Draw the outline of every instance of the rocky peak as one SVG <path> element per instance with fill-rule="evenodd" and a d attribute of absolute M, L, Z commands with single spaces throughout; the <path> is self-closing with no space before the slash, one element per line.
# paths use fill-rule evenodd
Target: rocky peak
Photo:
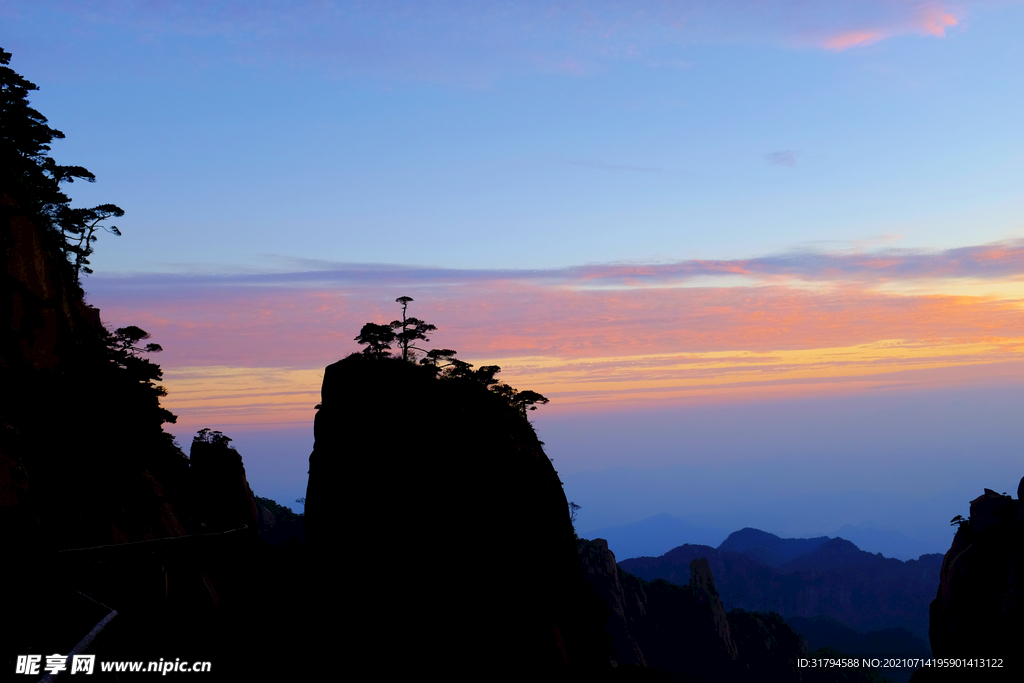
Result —
<path fill-rule="evenodd" d="M 194 440 L 190 450 L 190 477 L 194 493 L 196 516 L 204 531 L 224 531 L 246 527 L 254 533 L 258 530 L 259 517 L 255 499 L 247 480 L 241 455 L 225 443 Z"/>

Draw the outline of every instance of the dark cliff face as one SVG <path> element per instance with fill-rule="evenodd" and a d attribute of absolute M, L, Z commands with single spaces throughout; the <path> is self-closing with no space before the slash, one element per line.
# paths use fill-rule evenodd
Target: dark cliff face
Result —
<path fill-rule="evenodd" d="M 603 636 L 589 625 L 595 604 L 581 576 L 569 514 L 561 483 L 528 421 L 505 401 L 472 379 L 436 379 L 428 369 L 395 359 L 374 359 L 355 354 L 326 368 L 305 505 L 307 538 L 324 613 L 349 628 L 343 645 L 387 675 L 430 670 L 468 677 L 492 675 L 496 671 L 558 677 L 606 665 L 594 651 Z M 356 591 L 352 582 L 358 576 L 373 576 L 373 585 Z"/>
<path fill-rule="evenodd" d="M 930 644 L 936 657 L 990 657 L 1005 658 L 1018 674 L 1024 665 L 1019 656 L 1024 638 L 1024 509 L 1019 498 L 1024 492 L 1024 479 L 1021 480 L 1017 499 L 986 489 L 984 494 L 971 502 L 969 519 L 959 527 L 950 549 L 944 557 L 937 596 L 931 606 Z"/>
<path fill-rule="evenodd" d="M 273 500 L 256 496 L 255 499 L 258 517 L 258 527 L 260 537 L 272 546 L 288 545 L 294 547 L 301 547 L 305 540 L 305 534 L 304 515 L 296 513 L 289 508 L 282 506 Z"/>
<path fill-rule="evenodd" d="M 243 627 L 255 622 L 248 605 L 259 605 L 260 614 L 272 613 L 280 599 L 260 591 L 252 567 L 269 564 L 258 553 L 254 507 L 240 462 L 192 477 L 188 460 L 161 426 L 171 416 L 159 406 L 159 391 L 134 369 L 147 366 L 144 359 L 117 353 L 96 309 L 88 306 L 52 236 L 39 229 L 5 195 L 0 222 L 0 242 L 5 256 L 0 297 L 0 481 L 0 579 L 10 631 L 0 650 L 0 666 L 11 673 L 17 654 L 68 654 L 96 625 L 116 612 L 86 651 L 101 661 L 172 658 L 218 660 L 224 671 L 242 671 L 253 640 Z M 218 517 L 217 524 L 250 524 L 254 534 L 206 534 L 204 516 Z"/>
<path fill-rule="evenodd" d="M 60 253 L 29 220 L 8 204 L 0 236 L 6 256 L 0 315 L 4 328 L 0 350 L 0 381 L 3 387 L 0 409 L 0 511 L 3 541 L 39 549 L 53 549 L 182 535 L 185 527 L 182 511 L 171 503 L 186 478 L 187 461 L 161 427 L 165 415 L 152 391 L 111 361 L 98 311 L 85 303 Z"/>

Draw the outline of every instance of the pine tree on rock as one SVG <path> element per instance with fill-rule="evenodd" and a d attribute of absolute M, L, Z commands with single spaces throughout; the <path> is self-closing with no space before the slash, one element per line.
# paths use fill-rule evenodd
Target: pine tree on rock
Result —
<path fill-rule="evenodd" d="M 437 330 L 436 326 L 426 323 L 418 318 L 406 316 L 408 303 L 413 301 L 412 297 L 402 296 L 395 300 L 402 305 L 402 320 L 392 321 L 391 328 L 402 331 L 396 333 L 396 338 L 402 353 L 402 360 L 410 361 L 410 349 L 427 353 L 425 350 L 413 345 L 417 340 L 430 341 L 425 334 Z"/>

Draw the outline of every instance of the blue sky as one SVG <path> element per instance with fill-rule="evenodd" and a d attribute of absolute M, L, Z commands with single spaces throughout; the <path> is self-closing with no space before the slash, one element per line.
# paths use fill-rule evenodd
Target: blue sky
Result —
<path fill-rule="evenodd" d="M 755 482 L 782 507 L 804 456 L 819 459 L 805 489 L 833 479 L 849 501 L 872 500 L 872 519 L 853 501 L 814 527 L 796 512 L 773 516 L 773 533 L 831 533 L 844 523 L 888 525 L 941 546 L 946 522 L 985 486 L 1010 491 L 1020 474 L 1019 429 L 989 418 L 1020 397 L 1024 234 L 1024 140 L 1021 136 L 1024 2 L 821 1 L 638 2 L 0 2 L 0 45 L 14 54 L 11 67 L 39 85 L 32 104 L 68 136 L 52 149 L 58 162 L 86 166 L 99 181 L 67 188 L 79 206 L 113 202 L 125 209 L 120 238 L 101 236 L 85 288 L 110 325 L 141 324 L 164 346 L 169 406 L 180 415 L 180 440 L 204 425 L 235 436 L 257 489 L 287 502 L 302 494 L 317 369 L 356 348 L 351 339 L 365 320 L 389 321 L 395 297 L 409 293 L 439 330 L 438 344 L 462 349 L 473 362 L 501 362 L 507 377 L 556 399 L 536 421 L 588 529 L 628 523 L 661 511 L 756 527 L 765 514 L 741 485 L 699 506 L 608 490 L 600 472 L 689 471 L 723 463 L 708 482 L 733 472 L 712 438 L 757 423 L 750 441 L 728 447 L 745 465 L 781 473 Z M 852 448 L 830 438 L 866 421 L 880 390 L 906 425 L 885 423 L 892 460 L 905 472 L 931 471 L 936 411 L 959 432 L 941 443 L 984 444 L 984 452 L 956 458 L 910 487 L 935 504 L 911 524 L 898 492 L 847 473 Z M 715 413 L 695 448 L 672 450 L 702 409 Z M 814 430 L 799 417 L 820 401 L 835 432 Z M 589 419 L 618 433 L 586 448 Z M 767 410 L 793 426 L 789 432 L 758 421 Z M 293 396 L 287 407 L 267 401 L 270 394 Z M 638 481 L 670 481 L 663 472 Z"/>
<path fill-rule="evenodd" d="M 133 239 L 107 241 L 95 263 L 111 271 L 159 270 L 199 262 L 276 268 L 283 257 L 458 267 L 535 268 L 595 262 L 750 257 L 805 245 L 949 248 L 1019 236 L 1023 145 L 1016 133 L 1022 93 L 1014 86 L 1023 57 L 1017 33 L 1024 10 L 1018 3 L 931 6 L 958 16 L 942 37 L 899 26 L 922 3 L 635 3 L 540 3 L 510 5 L 471 3 L 4 3 L 5 38 L 19 68 L 45 86 L 33 99 L 56 127 L 70 133 L 56 153 L 87 164 L 101 182 L 75 190 L 82 202 L 114 197 L 129 211 L 122 223 Z M 892 38 L 836 51 L 822 48 L 829 35 L 893 24 Z"/>

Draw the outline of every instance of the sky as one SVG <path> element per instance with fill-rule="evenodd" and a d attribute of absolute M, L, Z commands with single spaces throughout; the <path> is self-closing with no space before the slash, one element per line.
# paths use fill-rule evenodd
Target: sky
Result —
<path fill-rule="evenodd" d="M 586 532 L 671 513 L 695 526 L 730 531 L 749 525 L 785 536 L 833 535 L 846 524 L 902 534 L 939 553 L 953 537 L 948 522 L 985 488 L 1014 492 L 1024 469 L 1021 405 L 1024 393 L 1024 140 L 1021 135 L 1024 2 L 1001 1 L 820 0 L 459 2 L 0 0 L 0 45 L 13 54 L 11 67 L 40 86 L 31 103 L 67 136 L 52 146 L 57 162 L 86 166 L 98 179 L 66 188 L 78 207 L 112 202 L 124 208 L 119 237 L 101 235 L 84 288 L 108 326 L 140 325 L 162 346 L 167 406 L 180 417 L 171 430 L 183 445 L 203 426 L 227 433 L 243 455 L 253 491 L 291 505 L 302 494 L 323 367 L 360 348 L 353 340 L 363 323 L 394 320 L 399 296 L 413 296 L 410 313 L 438 326 L 431 345 L 456 349 L 469 363 L 501 365 L 501 379 L 552 399 L 531 416 Z"/>

